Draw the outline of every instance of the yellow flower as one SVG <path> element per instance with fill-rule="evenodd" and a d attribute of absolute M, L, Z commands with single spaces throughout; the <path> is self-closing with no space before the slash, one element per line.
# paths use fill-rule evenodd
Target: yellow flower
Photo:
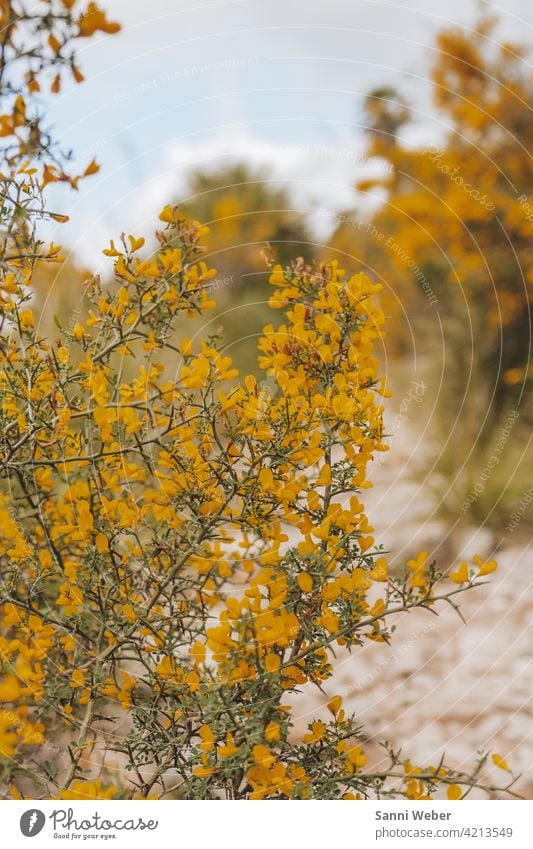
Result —
<path fill-rule="evenodd" d="M 106 554 L 109 550 L 109 544 L 107 539 L 105 535 L 101 533 L 97 533 L 95 537 L 95 543 L 97 550 L 100 554 Z"/>
<path fill-rule="evenodd" d="M 346 755 L 348 762 L 352 765 L 357 768 L 363 767 L 366 763 L 368 759 L 365 753 L 361 747 L 357 746 L 353 746 L 347 751 Z"/>
<path fill-rule="evenodd" d="M 104 786 L 99 779 L 90 781 L 86 781 L 75 779 L 68 788 L 60 791 L 59 798 L 65 800 L 81 800 L 112 799 L 115 795 L 117 791 L 114 785 Z"/>
<path fill-rule="evenodd" d="M 281 731 L 280 727 L 278 723 L 274 721 L 270 721 L 265 729 L 264 736 L 267 742 L 271 743 L 279 741 L 281 737 Z"/>
<path fill-rule="evenodd" d="M 428 551 L 423 551 L 414 559 L 412 559 L 407 562 L 407 567 L 412 573 L 410 580 L 410 585 L 413 587 L 418 587 L 422 589 L 425 589 L 427 585 L 426 570 L 426 566 L 428 555 Z"/>
<path fill-rule="evenodd" d="M 21 692 L 21 688 L 19 680 L 15 675 L 6 675 L 0 682 L 0 702 L 15 702 L 19 697 Z"/>
<path fill-rule="evenodd" d="M 277 655 L 272 653 L 268 653 L 265 657 L 264 661 L 264 665 L 265 669 L 268 673 L 274 673 L 278 671 L 280 667 L 281 663 L 281 658 Z"/>
<path fill-rule="evenodd" d="M 76 341 L 81 341 L 85 335 L 85 331 L 82 324 L 78 322 L 76 322 L 73 328 L 72 333 L 73 336 Z"/>
<path fill-rule="evenodd" d="M 81 590 L 76 584 L 62 583 L 59 588 L 59 594 L 56 601 L 58 605 L 63 606 L 65 615 L 70 616 L 75 614 L 83 603 L 83 595 Z"/>
<path fill-rule="evenodd" d="M 310 744 L 320 741 L 325 736 L 326 732 L 326 727 L 323 722 L 319 721 L 313 721 L 310 726 L 310 732 L 303 737 L 304 742 Z"/>
<path fill-rule="evenodd" d="M 85 177 L 93 175 L 99 172 L 100 166 L 94 158 L 93 158 L 83 172 L 83 176 Z"/>
<path fill-rule="evenodd" d="M 178 212 L 177 207 L 173 207 L 169 205 L 166 205 L 159 215 L 159 219 L 164 222 L 170 224 L 175 223 L 178 217 Z"/>
<path fill-rule="evenodd" d="M 21 312 L 19 316 L 19 321 L 21 329 L 24 331 L 30 330 L 34 328 L 34 317 L 32 309 L 26 309 Z"/>
<path fill-rule="evenodd" d="M 137 618 L 136 614 L 131 605 L 127 603 L 127 604 L 123 605 L 122 610 L 125 618 L 132 624 L 136 622 Z"/>
<path fill-rule="evenodd" d="M 369 576 L 373 580 L 377 582 L 386 582 L 388 579 L 388 565 L 387 561 L 385 557 L 379 557 L 375 562 L 374 568 L 369 572 Z"/>
<path fill-rule="evenodd" d="M 450 800 L 458 800 L 462 798 L 462 791 L 460 786 L 456 784 L 450 784 L 447 789 L 447 798 Z"/>
<path fill-rule="evenodd" d="M 58 361 L 62 365 L 66 365 L 69 363 L 70 355 L 68 349 L 64 347 L 59 347 L 56 353 Z"/>
<path fill-rule="evenodd" d="M 338 695 L 332 698 L 327 704 L 327 709 L 331 712 L 333 716 L 337 716 L 341 708 L 342 704 L 342 697 Z"/>
<path fill-rule="evenodd" d="M 473 559 L 475 564 L 478 568 L 477 576 L 480 577 L 491 573 L 496 570 L 497 564 L 495 560 L 491 560 L 484 563 L 481 558 L 476 554 Z"/>
<path fill-rule="evenodd" d="M 328 464 L 324 464 L 321 468 L 320 472 L 315 482 L 315 486 L 328 486 L 331 482 L 331 466 Z"/>
<path fill-rule="evenodd" d="M 449 577 L 453 582 L 457 584 L 461 584 L 465 583 L 469 581 L 469 575 L 468 566 L 466 562 L 462 562 L 459 567 L 455 572 L 450 573 Z"/>
<path fill-rule="evenodd" d="M 196 663 L 201 664 L 205 663 L 206 657 L 206 649 L 205 645 L 197 641 L 191 646 L 190 653 L 193 659 Z"/>
<path fill-rule="evenodd" d="M 214 748 L 215 738 L 212 730 L 209 725 L 205 724 L 199 728 L 198 733 L 202 741 L 199 748 L 203 751 L 209 751 Z"/>
<path fill-rule="evenodd" d="M 114 34 L 120 31 L 121 27 L 118 23 L 108 21 L 105 12 L 99 8 L 96 3 L 91 2 L 84 13 L 78 19 L 79 31 L 80 37 L 90 37 L 97 31 L 101 31 L 108 34 Z"/>
<path fill-rule="evenodd" d="M 238 752 L 238 748 L 235 744 L 233 734 L 228 732 L 226 736 L 226 741 L 225 745 L 219 746 L 217 750 L 218 755 L 223 758 L 229 758 L 234 756 Z"/>
<path fill-rule="evenodd" d="M 313 581 L 312 576 L 305 572 L 300 572 L 297 576 L 296 580 L 301 591 L 305 593 L 310 593 L 313 589 Z"/>
<path fill-rule="evenodd" d="M 76 668 L 72 673 L 70 684 L 71 688 L 78 688 L 83 686 L 85 681 L 85 677 L 83 671 Z"/>
<path fill-rule="evenodd" d="M 216 769 L 212 767 L 204 765 L 200 765 L 194 768 L 193 773 L 196 777 L 202 778 L 206 778 L 215 773 Z"/>
<path fill-rule="evenodd" d="M 137 238 L 132 235 L 129 235 L 128 238 L 130 242 L 131 250 L 133 252 L 135 252 L 143 247 L 145 243 L 145 239 L 142 237 Z"/>
<path fill-rule="evenodd" d="M 253 746 L 252 752 L 253 756 L 255 762 L 263 766 L 268 768 L 273 764 L 275 760 L 274 756 L 269 749 L 265 746 L 261 744 L 257 744 Z"/>
<path fill-rule="evenodd" d="M 511 772 L 506 760 L 499 755 L 495 753 L 491 756 L 494 764 L 499 768 L 505 771 Z"/>

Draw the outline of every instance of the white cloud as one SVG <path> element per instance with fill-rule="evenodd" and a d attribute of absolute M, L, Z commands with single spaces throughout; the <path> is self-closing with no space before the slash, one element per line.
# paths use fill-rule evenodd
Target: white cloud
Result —
<path fill-rule="evenodd" d="M 80 59 L 88 80 L 82 88 L 71 87 L 55 102 L 51 117 L 67 146 L 82 152 L 85 163 L 95 149 L 103 167 L 101 174 L 84 184 L 78 196 L 54 195 L 56 209 L 73 215 L 73 222 L 54 234 L 68 243 L 87 263 L 112 233 L 152 231 L 155 211 L 184 188 L 186 171 L 195 165 L 212 165 L 234 159 L 270 166 L 274 178 L 290 181 L 295 205 L 304 209 L 327 206 L 336 209 L 351 207 L 355 201 L 352 186 L 364 165 L 360 160 L 363 138 L 358 125 L 362 95 L 372 86 L 391 81 L 410 95 L 419 121 L 414 135 L 427 138 L 439 134 L 438 124 L 431 126 L 427 76 L 433 32 L 448 21 L 472 22 L 476 5 L 474 0 L 382 0 L 222 0 L 216 2 L 115 0 L 108 4 L 110 15 L 124 22 L 124 31 L 118 36 L 86 41 Z M 527 0 L 505 0 L 503 30 L 509 37 L 527 38 L 533 24 L 533 5 Z"/>

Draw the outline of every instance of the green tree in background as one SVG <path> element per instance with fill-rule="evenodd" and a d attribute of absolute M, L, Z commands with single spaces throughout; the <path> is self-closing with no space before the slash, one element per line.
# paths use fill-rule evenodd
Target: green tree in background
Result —
<path fill-rule="evenodd" d="M 245 163 L 235 163 L 216 170 L 200 169 L 190 175 L 184 194 L 188 198 L 179 206 L 187 216 L 205 223 L 210 228 L 208 261 L 217 268 L 217 276 L 211 285 L 218 306 L 210 321 L 213 331 L 220 328 L 224 341 L 241 366 L 255 371 L 255 342 L 265 324 L 272 320 L 273 314 L 267 303 L 271 293 L 268 278 L 272 260 L 286 267 L 297 257 L 302 256 L 308 262 L 314 258 L 314 245 L 310 231 L 300 210 L 296 209 L 287 187 L 278 180 L 272 179 L 266 169 L 255 169 Z"/>

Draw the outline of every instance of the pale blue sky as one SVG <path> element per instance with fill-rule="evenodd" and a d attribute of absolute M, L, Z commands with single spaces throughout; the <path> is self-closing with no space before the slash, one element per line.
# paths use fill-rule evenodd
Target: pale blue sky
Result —
<path fill-rule="evenodd" d="M 295 207 L 303 210 L 342 209 L 354 204 L 352 185 L 363 165 L 356 160 L 362 148 L 360 105 L 365 92 L 377 84 L 394 83 L 407 94 L 417 114 L 419 136 L 434 138 L 440 130 L 430 114 L 427 77 L 434 31 L 449 22 L 467 24 L 474 20 L 475 0 L 267 0 L 176 0 L 111 0 L 106 6 L 109 16 L 123 23 L 121 35 L 88 40 L 80 53 L 80 62 L 88 81 L 79 88 L 70 87 L 55 101 L 50 115 L 66 147 L 73 147 L 85 163 L 95 152 L 103 172 L 85 182 L 77 195 L 53 191 L 54 209 L 69 212 L 73 221 L 52 234 L 85 260 L 94 262 L 95 250 L 121 232 L 152 233 L 156 211 L 167 199 L 181 195 L 187 170 L 197 165 L 212 167 L 238 157 L 270 165 L 274 176 L 291 183 Z M 530 0 L 503 0 L 488 5 L 503 17 L 502 34 L 533 42 L 533 5 Z"/>

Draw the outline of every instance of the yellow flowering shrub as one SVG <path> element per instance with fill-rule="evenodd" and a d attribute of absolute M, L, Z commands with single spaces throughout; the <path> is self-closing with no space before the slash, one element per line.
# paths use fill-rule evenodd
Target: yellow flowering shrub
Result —
<path fill-rule="evenodd" d="M 380 396 L 386 393 L 375 352 L 385 318 L 373 299 L 377 289 L 362 273 L 351 277 L 333 261 L 312 268 L 297 260 L 290 268 L 273 266 L 271 306 L 280 310 L 280 321 L 266 327 L 259 342 L 259 368 L 270 377 L 267 390 L 252 376 L 240 377 L 218 336 L 190 340 L 182 331 L 184 323 L 214 306 L 208 287 L 215 273 L 201 257 L 206 228 L 169 206 L 161 212 L 157 251 L 142 258 L 143 237 L 123 236 L 105 249 L 114 275 L 104 287 L 97 277 L 87 280 L 88 317 L 50 339 L 41 337 L 31 301 L 32 275 L 37 262 L 56 257 L 57 248 L 42 250 L 27 225 L 20 243 L 16 241 L 22 211 L 30 221 L 32 209 L 12 203 L 0 272 L 1 345 L 0 612 L 0 759 L 5 792 L 14 798 L 298 798 L 430 797 L 437 791 L 457 799 L 473 785 L 483 786 L 484 756 L 468 774 L 445 764 L 414 766 L 388 744 L 379 771 L 370 768 L 361 727 L 343 708 L 341 697 L 327 692 L 334 648 L 355 651 L 368 640 L 389 642 L 397 613 L 447 603 L 493 569 L 493 563 L 460 564 L 451 584 L 439 586 L 440 576 L 424 551 L 398 572 L 390 571 L 360 502 L 374 454 L 386 450 Z M 330 719 L 311 719 L 307 733 L 296 735 L 291 704 L 303 687 L 319 687 Z M 50 4 L 79 36 L 116 30 L 93 3 L 75 19 L 72 3 Z M 26 165 L 27 148 L 18 138 L 19 152 L 11 156 L 12 182 L 28 193 L 43 191 L 43 164 Z M 40 21 L 53 35 L 54 18 Z M 502 757 L 493 764 L 508 769 Z"/>
<path fill-rule="evenodd" d="M 360 193 L 381 194 L 382 201 L 367 218 L 358 211 L 339 217 L 330 256 L 353 257 L 354 267 L 368 269 L 385 285 L 379 299 L 392 324 L 387 346 L 389 355 L 400 355 L 411 370 L 415 350 L 429 387 L 436 387 L 428 433 L 438 452 L 432 483 L 441 515 L 456 520 L 458 513 L 499 533 L 530 484 L 525 470 L 531 465 L 531 414 L 527 401 L 531 378 L 530 317 L 533 298 L 533 248 L 531 239 L 533 180 L 530 152 L 533 142 L 533 125 L 530 119 L 533 79 L 526 57 L 530 45 L 508 42 L 498 26 L 498 19 L 486 6 L 471 27 L 444 25 L 432 45 L 428 92 L 434 104 L 436 140 L 427 146 L 412 144 L 417 111 L 409 112 L 398 92 L 388 86 L 370 93 L 364 103 L 367 132 L 366 156 L 383 164 L 381 175 L 356 183 Z M 499 440 L 520 415 L 500 463 Z M 495 453 L 494 467 L 484 479 L 487 463 Z"/>

